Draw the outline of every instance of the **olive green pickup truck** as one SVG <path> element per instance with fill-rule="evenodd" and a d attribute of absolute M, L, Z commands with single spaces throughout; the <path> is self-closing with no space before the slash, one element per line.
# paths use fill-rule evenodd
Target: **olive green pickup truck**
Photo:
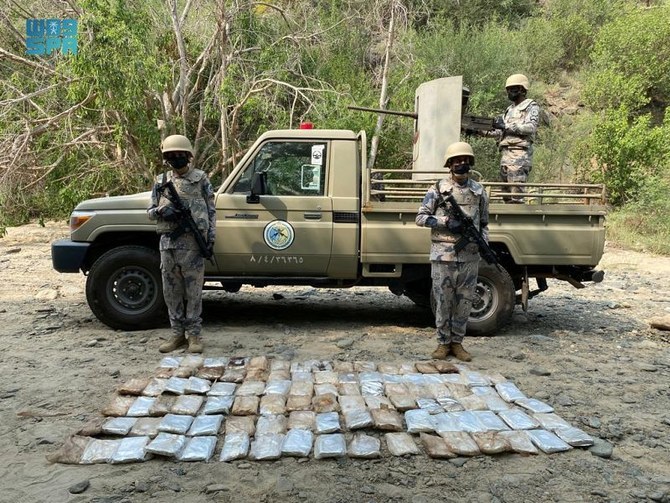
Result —
<path fill-rule="evenodd" d="M 345 130 L 301 129 L 268 131 L 259 138 L 216 192 L 217 227 L 213 263 L 206 262 L 206 287 L 236 292 L 243 286 L 306 285 L 321 288 L 368 286 L 388 287 L 395 295 L 405 295 L 419 305 L 430 306 L 429 229 L 416 227 L 414 218 L 427 188 L 437 179 L 448 175 L 444 170 L 430 171 L 367 169 L 366 134 Z M 526 310 L 529 299 L 547 288 L 547 278 L 563 280 L 580 289 L 585 281 L 601 282 L 604 273 L 595 269 L 603 253 L 605 239 L 603 189 L 601 185 L 526 184 L 526 204 L 504 204 L 502 198 L 509 190 L 505 183 L 484 183 L 490 196 L 490 245 L 499 257 L 501 269 L 481 261 L 477 294 L 467 331 L 472 335 L 492 334 L 509 321 L 516 303 Z M 127 330 L 152 328 L 166 320 L 159 266 L 158 239 L 154 223 L 147 218 L 150 192 L 88 200 L 77 205 L 70 218 L 71 238 L 52 243 L 52 264 L 57 271 L 71 273 L 82 271 L 87 276 L 86 289 L 87 302 L 96 316 L 109 327 Z"/>

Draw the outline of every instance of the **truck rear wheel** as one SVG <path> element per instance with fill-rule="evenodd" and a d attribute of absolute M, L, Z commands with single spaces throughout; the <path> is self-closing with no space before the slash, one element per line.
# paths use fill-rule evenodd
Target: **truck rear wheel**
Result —
<path fill-rule="evenodd" d="M 500 270 L 494 266 L 485 262 L 480 262 L 477 284 L 471 312 L 467 326 L 467 336 L 486 336 L 493 335 L 511 320 L 515 304 L 515 291 L 512 279 L 505 269 Z M 435 303 L 431 289 L 430 298 L 432 311 L 435 312 Z"/>
<path fill-rule="evenodd" d="M 99 320 L 111 328 L 125 330 L 138 330 L 154 328 L 164 323 L 166 319 L 166 310 L 163 298 L 160 268 L 160 256 L 157 251 L 141 246 L 121 246 L 105 253 L 96 260 L 88 274 L 86 285 L 86 294 L 88 303 L 92 311 Z"/>

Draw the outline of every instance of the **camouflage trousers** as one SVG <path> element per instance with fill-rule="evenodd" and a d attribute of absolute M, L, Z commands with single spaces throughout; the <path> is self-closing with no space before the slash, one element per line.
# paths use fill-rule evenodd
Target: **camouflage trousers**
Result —
<path fill-rule="evenodd" d="M 198 250 L 169 249 L 161 251 L 161 268 L 164 299 L 168 309 L 169 320 L 173 331 L 176 335 L 183 335 L 187 337 L 200 335 L 202 320 L 201 316 L 202 310 L 202 291 L 204 279 L 204 259 Z"/>
<path fill-rule="evenodd" d="M 436 303 L 435 312 L 438 344 L 461 343 L 465 335 L 467 322 L 471 311 L 478 273 L 478 261 L 460 262 L 439 262 L 433 261 L 431 270 L 433 294 Z"/>
<path fill-rule="evenodd" d="M 532 168 L 532 146 L 527 149 L 513 148 L 503 148 L 501 151 L 500 181 L 510 183 L 525 183 Z M 506 191 L 518 194 L 524 192 L 524 188 L 518 185 L 514 186 L 506 187 Z M 508 196 L 503 198 L 505 202 L 524 203 L 523 197 Z"/>

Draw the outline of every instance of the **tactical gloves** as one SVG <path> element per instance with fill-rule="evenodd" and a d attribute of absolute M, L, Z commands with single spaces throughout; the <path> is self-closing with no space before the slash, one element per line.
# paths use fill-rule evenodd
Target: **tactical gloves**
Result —
<path fill-rule="evenodd" d="M 178 221 L 181 215 L 181 212 L 172 206 L 166 206 L 160 210 L 159 214 L 160 218 L 168 222 L 173 222 Z"/>
<path fill-rule="evenodd" d="M 455 234 L 460 234 L 462 230 L 462 222 L 456 218 L 452 216 L 450 216 L 447 221 L 447 227 L 450 233 Z"/>

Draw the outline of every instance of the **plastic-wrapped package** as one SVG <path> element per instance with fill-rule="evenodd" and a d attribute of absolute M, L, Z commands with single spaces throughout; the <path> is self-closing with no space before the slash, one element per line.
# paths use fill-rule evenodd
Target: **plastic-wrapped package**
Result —
<path fill-rule="evenodd" d="M 247 457 L 250 446 L 250 435 L 242 431 L 234 431 L 225 434 L 224 443 L 221 451 L 219 460 L 226 462 Z"/>
<path fill-rule="evenodd" d="M 286 370 L 271 370 L 267 378 L 268 383 L 276 381 L 290 381 L 290 372 L 287 368 Z"/>
<path fill-rule="evenodd" d="M 191 376 L 188 381 L 184 389 L 184 393 L 191 394 L 205 394 L 209 391 L 211 387 L 211 383 L 209 380 L 197 377 Z"/>
<path fill-rule="evenodd" d="M 384 386 L 383 382 L 379 381 L 361 381 L 360 385 L 361 393 L 362 395 L 375 396 L 384 396 Z"/>
<path fill-rule="evenodd" d="M 416 368 L 414 363 L 412 362 L 401 362 L 400 365 L 400 369 L 399 373 L 402 374 L 411 374 L 416 373 Z"/>
<path fill-rule="evenodd" d="M 198 355 L 192 354 L 188 354 L 183 356 L 180 363 L 180 367 L 196 369 L 202 366 L 204 362 L 204 357 Z"/>
<path fill-rule="evenodd" d="M 486 403 L 482 397 L 474 394 L 464 397 L 457 399 L 466 410 L 476 411 L 480 411 L 488 409 Z"/>
<path fill-rule="evenodd" d="M 227 366 L 223 374 L 220 379 L 224 382 L 241 383 L 244 379 L 246 375 L 246 368 L 242 367 L 235 367 Z"/>
<path fill-rule="evenodd" d="M 159 368 L 175 368 L 179 367 L 183 357 L 175 356 L 168 356 L 163 358 L 159 364 Z"/>
<path fill-rule="evenodd" d="M 284 434 L 287 430 L 287 420 L 285 416 L 281 415 L 274 415 L 270 416 L 259 416 L 256 426 L 256 437 L 274 434 Z"/>
<path fill-rule="evenodd" d="M 262 381 L 255 381 L 247 380 L 242 383 L 237 390 L 236 393 L 237 396 L 260 396 L 265 389 L 266 384 Z"/>
<path fill-rule="evenodd" d="M 168 379 L 152 378 L 142 392 L 142 395 L 147 396 L 158 396 L 162 394 L 165 389 L 166 385 L 167 385 Z"/>
<path fill-rule="evenodd" d="M 571 449 L 571 446 L 562 440 L 555 434 L 543 429 L 536 429 L 532 430 L 526 430 L 532 442 L 541 450 L 546 453 L 552 453 L 564 451 Z"/>
<path fill-rule="evenodd" d="M 270 363 L 270 369 L 272 372 L 275 371 L 285 371 L 290 372 L 290 366 L 291 362 L 287 360 L 281 359 L 272 359 Z"/>
<path fill-rule="evenodd" d="M 459 431 L 463 431 L 459 421 L 457 417 L 452 413 L 440 413 L 432 416 L 434 423 L 434 429 L 437 433 L 441 434 L 444 432 Z"/>
<path fill-rule="evenodd" d="M 157 417 L 142 417 L 138 418 L 136 422 L 131 429 L 128 435 L 133 436 L 140 436 L 155 437 L 158 433 L 158 427 L 163 418 Z"/>
<path fill-rule="evenodd" d="M 420 450 L 418 448 L 411 435 L 407 433 L 386 433 L 384 436 L 386 441 L 387 447 L 392 455 L 396 456 L 413 455 L 420 454 Z"/>
<path fill-rule="evenodd" d="M 554 431 L 560 428 L 569 428 L 572 426 L 570 424 L 558 415 L 554 413 L 537 413 L 532 416 L 540 423 L 541 427 L 547 430 Z"/>
<path fill-rule="evenodd" d="M 295 411 L 311 410 L 312 399 L 311 395 L 289 395 L 286 404 L 286 411 L 290 412 Z"/>
<path fill-rule="evenodd" d="M 442 407 L 444 411 L 449 412 L 454 412 L 463 411 L 464 408 L 460 401 L 454 398 L 448 397 L 437 397 L 436 400 L 438 404 Z"/>
<path fill-rule="evenodd" d="M 414 363 L 418 372 L 425 374 L 438 374 L 439 372 L 435 366 L 429 361 L 422 361 Z"/>
<path fill-rule="evenodd" d="M 231 411 L 232 414 L 240 416 L 247 415 L 253 415 L 257 414 L 260 400 L 258 396 L 237 396 L 234 401 Z"/>
<path fill-rule="evenodd" d="M 372 361 L 353 361 L 353 370 L 360 373 L 365 372 L 372 372 L 376 371 L 376 363 Z"/>
<path fill-rule="evenodd" d="M 345 412 L 352 410 L 359 409 L 365 409 L 366 405 L 364 398 L 360 395 L 348 395 L 344 396 L 339 396 L 339 403 L 342 411 Z"/>
<path fill-rule="evenodd" d="M 487 408 L 495 412 L 499 412 L 503 411 L 508 410 L 512 407 L 510 403 L 504 400 L 496 393 L 494 394 L 486 394 L 481 396 L 485 403 Z M 472 388 L 475 389 L 480 389 L 478 388 Z"/>
<path fill-rule="evenodd" d="M 151 379 L 149 378 L 133 378 L 126 382 L 117 389 L 117 392 L 122 395 L 131 395 L 136 396 L 141 395 L 143 391 L 149 383 Z"/>
<path fill-rule="evenodd" d="M 126 415 L 132 417 L 149 416 L 151 407 L 153 406 L 157 399 L 154 397 L 149 397 L 141 396 L 136 398 L 132 405 L 128 409 Z"/>
<path fill-rule="evenodd" d="M 128 434 L 133 426 L 137 421 L 137 417 L 115 417 L 104 422 L 102 428 L 102 432 L 106 434 L 123 436 Z"/>
<path fill-rule="evenodd" d="M 164 379 L 166 380 L 173 376 L 175 372 L 176 368 L 166 368 L 158 367 L 154 373 L 154 377 L 160 379 Z"/>
<path fill-rule="evenodd" d="M 365 395 L 364 398 L 366 405 L 369 409 L 394 409 L 392 402 L 385 396 L 379 396 Z"/>
<path fill-rule="evenodd" d="M 147 445 L 150 441 L 149 437 L 127 437 L 122 439 L 111 459 L 111 463 L 122 463 L 139 462 L 144 461 L 150 457 L 150 453 L 146 449 Z"/>
<path fill-rule="evenodd" d="M 169 433 L 184 435 L 190 428 L 194 418 L 190 415 L 168 414 L 163 417 L 158 427 L 158 431 Z"/>
<path fill-rule="evenodd" d="M 343 412 L 343 416 L 346 428 L 350 430 L 360 429 L 369 427 L 373 426 L 374 422 L 372 417 L 370 413 L 367 409 L 354 409 Z"/>
<path fill-rule="evenodd" d="M 249 362 L 249 358 L 247 357 L 241 357 L 237 356 L 239 357 L 231 357 L 227 365 L 230 367 L 235 368 L 246 368 Z"/>
<path fill-rule="evenodd" d="M 385 394 L 388 396 L 393 395 L 405 395 L 409 394 L 408 388 L 404 383 L 400 382 L 385 382 L 384 385 Z"/>
<path fill-rule="evenodd" d="M 260 461 L 263 460 L 275 460 L 281 457 L 283 441 L 284 443 L 285 434 L 276 434 L 272 434 L 256 435 L 251 444 L 249 456 L 252 459 Z"/>
<path fill-rule="evenodd" d="M 477 444 L 468 433 L 460 431 L 451 431 L 449 432 L 441 432 L 440 435 L 444 440 L 448 449 L 458 455 L 471 456 L 475 456 L 480 454 L 480 450 Z"/>
<path fill-rule="evenodd" d="M 303 429 L 293 429 L 288 431 L 284 439 L 282 446 L 282 454 L 289 456 L 302 457 L 308 457 L 311 451 L 313 442 L 313 434 L 311 431 Z"/>
<path fill-rule="evenodd" d="M 197 368 L 180 366 L 176 369 L 173 369 L 173 373 L 172 376 L 174 377 L 185 378 L 187 379 L 192 376 L 196 373 L 196 369 Z"/>
<path fill-rule="evenodd" d="M 186 436 L 162 432 L 161 431 L 146 447 L 146 451 L 151 453 L 169 457 L 176 457 L 182 450 L 186 443 Z"/>
<path fill-rule="evenodd" d="M 337 360 L 332 362 L 333 368 L 334 371 L 339 372 L 354 372 L 354 369 L 353 362 Z"/>
<path fill-rule="evenodd" d="M 317 384 L 332 384 L 334 385 L 338 383 L 339 376 L 337 372 L 331 371 L 317 371 L 313 373 L 314 383 Z"/>
<path fill-rule="evenodd" d="M 177 459 L 180 461 L 208 461 L 213 455 L 217 440 L 217 436 L 198 436 L 187 439 L 186 444 L 182 451 L 178 454 Z"/>
<path fill-rule="evenodd" d="M 234 395 L 237 384 L 233 383 L 225 382 L 217 382 L 212 385 L 210 389 L 207 393 L 210 396 L 230 396 Z"/>
<path fill-rule="evenodd" d="M 388 397 L 393 406 L 399 411 L 404 412 L 408 410 L 413 409 L 417 407 L 416 401 L 413 397 L 408 394 L 389 394 Z"/>
<path fill-rule="evenodd" d="M 522 454 L 537 454 L 539 451 L 532 442 L 526 432 L 527 431 L 515 430 L 510 430 L 499 432 L 499 435 L 507 441 L 512 451 Z"/>
<path fill-rule="evenodd" d="M 358 384 L 359 382 L 358 378 L 356 373 L 350 372 L 343 372 L 338 374 L 338 378 L 337 383 L 340 384 L 348 383 L 349 384 Z"/>
<path fill-rule="evenodd" d="M 245 433 L 250 436 L 254 436 L 256 429 L 255 425 L 256 421 L 256 416 L 229 416 L 226 418 L 225 427 L 226 433 L 237 431 L 241 431 Z"/>
<path fill-rule="evenodd" d="M 369 382 L 373 382 L 382 383 L 383 381 L 382 375 L 380 372 L 372 371 L 364 371 L 359 373 L 358 379 L 361 384 Z"/>
<path fill-rule="evenodd" d="M 314 393 L 314 384 L 307 382 L 293 382 L 290 388 L 289 395 L 303 396 L 307 396 L 311 397 Z"/>
<path fill-rule="evenodd" d="M 510 444 L 505 437 L 500 435 L 500 432 L 485 432 L 481 433 L 474 433 L 471 435 L 473 439 L 477 444 L 481 452 L 485 454 L 496 454 L 509 451 L 511 448 Z"/>
<path fill-rule="evenodd" d="M 250 381 L 259 381 L 266 382 L 268 377 L 269 371 L 258 368 L 249 368 L 246 372 L 245 380 Z"/>
<path fill-rule="evenodd" d="M 399 432 L 403 431 L 403 424 L 401 415 L 396 410 L 380 408 L 370 410 L 374 423 L 374 427 L 379 430 L 386 431 Z"/>
<path fill-rule="evenodd" d="M 295 371 L 291 370 L 291 379 L 294 383 L 303 382 L 314 384 L 313 374 L 309 371 Z"/>
<path fill-rule="evenodd" d="M 466 384 L 472 387 L 477 386 L 489 386 L 492 384 L 490 380 L 485 375 L 481 373 L 476 371 L 471 371 L 470 370 L 461 372 L 461 376 L 463 377 L 465 384 Z"/>
<path fill-rule="evenodd" d="M 346 455 L 346 444 L 344 435 L 340 433 L 332 433 L 334 434 L 318 435 L 316 438 L 314 449 L 314 456 L 316 459 L 320 459 L 342 457 Z"/>
<path fill-rule="evenodd" d="M 349 444 L 348 451 L 348 455 L 353 458 L 359 458 L 370 459 L 379 458 L 381 455 L 381 442 L 378 438 L 362 433 L 356 433 Z"/>
<path fill-rule="evenodd" d="M 176 401 L 177 395 L 163 394 L 158 396 L 156 400 L 150 408 L 149 411 L 149 415 L 154 416 L 163 416 L 171 411 Z"/>
<path fill-rule="evenodd" d="M 188 379 L 181 377 L 175 377 L 173 376 L 168 379 L 165 386 L 164 391 L 165 392 L 182 395 L 188 383 Z"/>
<path fill-rule="evenodd" d="M 267 356 L 259 356 L 251 357 L 248 364 L 248 369 L 256 369 L 265 370 L 269 369 L 270 364 Z"/>
<path fill-rule="evenodd" d="M 461 412 L 457 412 L 451 413 L 457 420 L 461 431 L 466 432 L 484 432 L 488 430 L 479 420 L 477 414 L 473 411 L 463 411 Z"/>
<path fill-rule="evenodd" d="M 377 364 L 377 371 L 384 374 L 400 374 L 400 365 L 401 364 L 397 363 L 382 362 Z"/>
<path fill-rule="evenodd" d="M 315 421 L 315 427 L 316 433 L 321 434 L 332 433 L 341 431 L 341 427 L 338 412 L 328 412 L 316 414 Z"/>
<path fill-rule="evenodd" d="M 451 393 L 444 383 L 430 383 L 425 386 L 430 392 L 433 397 L 437 399 L 439 397 L 451 397 Z"/>
<path fill-rule="evenodd" d="M 594 443 L 594 439 L 581 429 L 571 426 L 563 427 L 557 428 L 554 432 L 557 436 L 570 445 L 574 447 L 583 447 L 592 446 Z"/>
<path fill-rule="evenodd" d="M 334 384 L 328 383 L 321 384 L 314 384 L 314 395 L 320 395 L 331 394 L 337 396 L 338 394 L 338 386 Z"/>
<path fill-rule="evenodd" d="M 442 437 L 437 436 L 426 433 L 420 433 L 420 440 L 428 456 L 432 458 L 441 459 L 456 458 L 456 454 L 450 451 Z"/>
<path fill-rule="evenodd" d="M 233 396 L 210 396 L 207 400 L 203 409 L 203 414 L 209 415 L 210 414 L 229 414 L 233 404 L 234 398 Z"/>
<path fill-rule="evenodd" d="M 418 386 L 425 386 L 428 382 L 428 375 L 419 373 L 408 374 L 404 374 L 402 377 L 402 382 L 406 384 L 412 384 Z"/>
<path fill-rule="evenodd" d="M 187 434 L 189 436 L 216 436 L 221 428 L 224 419 L 224 415 L 200 415 L 195 417 Z"/>
<path fill-rule="evenodd" d="M 443 408 L 435 399 L 431 398 L 417 398 L 416 402 L 420 409 L 424 410 L 430 414 L 437 414 L 443 412 Z"/>
<path fill-rule="evenodd" d="M 535 429 L 540 427 L 540 424 L 537 420 L 530 416 L 520 409 L 515 407 L 508 410 L 500 411 L 498 414 L 512 429 L 517 430 Z"/>
<path fill-rule="evenodd" d="M 192 416 L 197 414 L 204 401 L 204 397 L 199 395 L 182 395 L 177 398 L 172 409 L 172 413 L 177 414 L 192 415 Z"/>
<path fill-rule="evenodd" d="M 361 395 L 360 385 L 356 383 L 340 383 L 338 386 L 338 391 L 340 396 L 357 396 Z"/>
<path fill-rule="evenodd" d="M 207 368 L 225 367 L 229 362 L 229 357 L 216 357 L 214 358 L 208 357 L 204 359 L 202 367 Z"/>
<path fill-rule="evenodd" d="M 507 425 L 492 411 L 486 410 L 482 411 L 477 411 L 473 412 L 479 422 L 485 427 L 487 431 L 503 431 L 509 429 Z"/>
<path fill-rule="evenodd" d="M 259 411 L 261 415 L 273 415 L 284 414 L 286 411 L 286 396 L 279 394 L 270 394 L 263 396 L 260 400 Z"/>
<path fill-rule="evenodd" d="M 432 416 L 427 410 L 421 409 L 415 409 L 413 410 L 409 410 L 405 412 L 405 422 L 407 426 L 407 431 L 410 433 L 433 432 L 435 431 L 435 421 Z"/>
<path fill-rule="evenodd" d="M 517 400 L 526 398 L 525 394 L 523 394 L 515 384 L 509 381 L 506 381 L 495 384 L 495 388 L 500 396 L 505 400 L 509 402 L 514 402 Z"/>
<path fill-rule="evenodd" d="M 108 405 L 102 410 L 102 414 L 106 416 L 110 416 L 117 417 L 126 416 L 129 409 L 134 403 L 136 400 L 136 398 L 132 396 L 120 396 L 116 395 Z"/>
<path fill-rule="evenodd" d="M 336 395 L 329 393 L 319 395 L 315 395 L 312 399 L 312 406 L 313 410 L 317 413 L 330 412 L 339 411 L 340 409 L 337 399 Z"/>
<path fill-rule="evenodd" d="M 290 380 L 270 380 L 266 385 L 264 391 L 265 395 L 275 394 L 282 395 L 288 395 L 291 389 L 292 383 Z"/>
<path fill-rule="evenodd" d="M 316 423 L 316 414 L 312 411 L 292 411 L 289 415 L 287 428 L 290 430 L 297 429 L 302 429 L 312 431 L 314 431 Z"/>
<path fill-rule="evenodd" d="M 384 384 L 391 383 L 402 383 L 402 377 L 398 374 L 396 374 L 382 373 L 382 380 Z"/>
<path fill-rule="evenodd" d="M 550 413 L 554 411 L 553 407 L 539 400 L 531 398 L 526 398 L 522 399 L 516 399 L 515 404 L 534 413 Z"/>
<path fill-rule="evenodd" d="M 459 399 L 468 396 L 472 395 L 472 388 L 468 387 L 467 385 L 455 383 L 445 383 L 445 385 L 449 391 L 450 395 L 454 398 Z"/>
<path fill-rule="evenodd" d="M 87 445 L 82 455 L 80 463 L 83 464 L 88 464 L 107 463 L 111 462 L 113 456 L 122 442 L 122 439 L 108 440 L 92 439 Z"/>

